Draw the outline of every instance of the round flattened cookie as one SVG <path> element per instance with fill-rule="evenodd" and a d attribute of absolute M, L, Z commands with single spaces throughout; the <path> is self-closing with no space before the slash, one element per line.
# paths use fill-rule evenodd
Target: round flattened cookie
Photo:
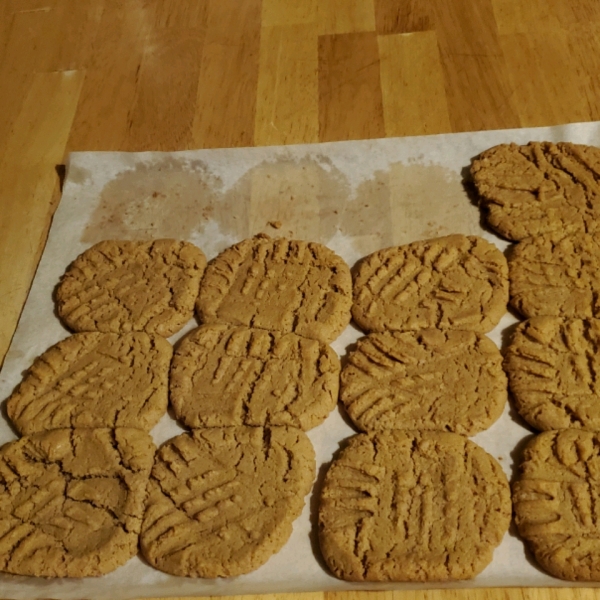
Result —
<path fill-rule="evenodd" d="M 541 433 L 531 441 L 524 451 L 520 478 L 513 485 L 513 502 L 516 522 L 519 532 L 525 539 L 541 567 L 555 577 L 572 581 L 600 581 L 600 433 L 571 429 Z"/>
<path fill-rule="evenodd" d="M 340 398 L 353 422 L 363 431 L 373 431 L 385 429 L 413 429 L 450 431 L 466 435 L 472 435 L 487 428 L 500 417 L 507 399 L 507 382 L 502 367 L 502 356 L 493 342 L 484 335 L 466 331 L 444 331 L 430 329 L 417 332 L 397 332 L 372 334 L 360 340 L 342 370 Z"/>
<path fill-rule="evenodd" d="M 43 577 L 86 577 L 104 575 L 125 563 L 138 552 L 138 538 L 147 494 L 146 487 L 153 462 L 155 447 L 148 433 L 134 429 L 62 429 L 35 434 L 4 445 L 0 450 L 0 570 L 13 574 Z"/>
<path fill-rule="evenodd" d="M 333 341 L 349 323 L 352 298 L 352 283 L 349 269 L 345 262 L 331 250 L 321 244 L 283 239 L 271 239 L 263 234 L 229 247 L 209 264 L 202 282 L 196 308 L 202 322 L 238 325 L 300 335 L 327 343 Z"/>
<path fill-rule="evenodd" d="M 600 237 L 590 234 L 569 235 L 562 233 L 552 233 L 525 240 L 516 245 L 509 257 L 510 289 L 510 304 L 525 317 L 544 316 L 552 316 L 584 318 L 593 318 L 600 317 L 600 270 L 597 266 L 600 262 Z"/>
<path fill-rule="evenodd" d="M 393 430 L 374 434 L 361 434 L 352 438 L 327 472 L 319 506 L 319 541 L 325 561 L 335 576 L 348 581 L 448 581 L 472 578 L 485 568 L 508 528 L 511 515 L 510 491 L 506 477 L 498 463 L 481 448 L 460 435 L 446 432 L 406 431 Z"/>
<path fill-rule="evenodd" d="M 148 487 L 149 497 L 140 539 L 142 552 L 152 566 L 173 575 L 208 578 L 237 576 L 255 570 L 282 548 L 292 532 L 292 523 L 300 514 L 315 475 L 314 450 L 305 433 L 295 428 L 230 427 L 226 428 L 198 429 L 181 435 L 167 442 L 159 449 Z"/>
<path fill-rule="evenodd" d="M 7 400 L 7 414 L 22 436 L 45 430 L 75 427 L 133 427 L 149 431 L 166 412 L 168 399 L 168 377 L 172 351 L 171 343 L 160 337 L 138 332 L 123 335 L 88 332 L 73 335 L 53 346 L 36 359 L 15 392 Z"/>
<path fill-rule="evenodd" d="M 555 231 L 569 232 L 586 231 L 600 220 L 600 148 L 568 143 L 532 142 L 526 145 L 505 144 L 494 147 L 484 152 L 473 161 L 471 173 L 480 198 L 480 202 L 490 226 L 502 235 L 514 241 Z"/>
<path fill-rule="evenodd" d="M 353 319 L 366 332 L 380 332 L 388 330 L 415 330 L 429 328 L 472 330 L 483 333 L 492 330 L 505 312 L 508 299 L 508 270 L 506 260 L 498 248 L 482 238 L 458 234 L 385 249 L 369 255 L 359 263 L 354 280 L 354 301 L 352 309 Z"/>
<path fill-rule="evenodd" d="M 229 327 L 225 325 L 205 325 L 186 336 L 178 346 L 173 359 L 170 378 L 170 398 L 177 419 L 189 428 L 246 425 L 253 426 L 276 425 L 291 426 L 307 430 L 321 423 L 335 407 L 338 398 L 340 363 L 336 354 L 327 344 L 290 333 L 286 334 L 242 327 Z"/>
<path fill-rule="evenodd" d="M 600 320 L 563 319 L 556 317 L 535 317 L 517 326 L 505 356 L 505 367 L 518 412 L 529 424 L 540 430 L 552 430 L 570 428 L 579 428 L 600 431 Z"/>
<path fill-rule="evenodd" d="M 119 333 L 142 331 L 168 337 L 181 329 L 193 316 L 194 304 L 198 295 L 200 281 L 206 264 L 205 255 L 195 246 L 187 242 L 166 239 L 153 241 L 103 241 L 86 250 L 69 266 L 56 291 L 57 310 L 60 318 L 72 331 L 97 331 Z"/>

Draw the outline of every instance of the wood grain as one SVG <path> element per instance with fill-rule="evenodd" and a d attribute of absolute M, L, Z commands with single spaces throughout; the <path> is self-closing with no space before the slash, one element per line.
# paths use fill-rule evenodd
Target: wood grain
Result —
<path fill-rule="evenodd" d="M 58 182 L 55 165 L 61 161 L 77 104 L 84 75 L 78 71 L 35 73 L 6 141 L 4 156 L 0 163 L 0 204 L 2 208 L 2 234 L 0 238 L 0 293 L 2 312 L 0 323 L 0 348 L 7 348 L 15 328 L 43 249 L 53 210 L 59 199 Z"/>
<path fill-rule="evenodd" d="M 130 113 L 136 97 L 138 76 L 143 54 L 152 11 L 137 5 L 126 11 L 119 11 L 114 2 L 106 4 L 94 40 L 90 41 L 91 47 L 90 58 L 85 67 L 85 77 L 80 99 L 67 147 L 67 151 L 84 149 L 95 150 L 125 149 L 131 127 Z"/>
<path fill-rule="evenodd" d="M 33 276 L 59 195 L 55 166 L 63 161 L 65 150 L 149 150 L 293 143 L 553 124 L 600 118 L 600 3 L 596 0 L 311 0 L 32 0 L 5 0 L 0 3 L 0 301 L 0 361 L 4 357 Z M 578 600 L 600 597 L 600 591 L 559 589 L 502 589 L 490 590 L 291 594 L 297 600 Z M 258 228 L 267 212 L 289 221 L 301 207 L 286 201 L 286 181 L 253 179 L 252 193 L 266 208 L 251 216 Z M 243 597 L 252 600 L 281 599 L 277 596 Z M 315 198 L 304 208 L 316 210 Z"/>
<path fill-rule="evenodd" d="M 345 140 L 384 137 L 385 133 L 381 89 L 377 37 L 375 33 L 362 33 L 327 35 L 319 37 L 319 136 L 321 141 Z"/>
<path fill-rule="evenodd" d="M 201 60 L 200 73 L 193 125 L 193 143 L 198 148 L 216 147 L 251 146 L 254 141 L 254 126 L 259 59 L 261 0 L 247 0 L 241 3 L 237 0 L 207 0 L 208 12 L 206 30 Z"/>
<path fill-rule="evenodd" d="M 435 28 L 432 8 L 431 3 L 425 0 L 409 0 L 405 2 L 398 2 L 394 0 L 375 0 L 375 7 L 377 30 L 378 34 L 391 34 L 415 32 L 432 30 Z"/>
<path fill-rule="evenodd" d="M 261 30 L 259 69 L 257 88 L 254 143 L 258 146 L 314 142 L 318 141 L 319 126 L 318 113 L 318 66 L 317 37 L 314 24 L 265 26 Z"/>
<path fill-rule="evenodd" d="M 373 0 L 319 0 L 317 10 L 317 26 L 319 34 L 323 35 L 328 34 L 333 34 L 352 33 L 364 31 L 374 31 L 376 27 L 375 22 L 375 12 Z"/>
<path fill-rule="evenodd" d="M 435 31 L 425 31 L 416 33 L 378 36 L 385 131 L 388 136 L 424 135 L 432 133 L 452 132 L 444 84 L 444 78 Z"/>

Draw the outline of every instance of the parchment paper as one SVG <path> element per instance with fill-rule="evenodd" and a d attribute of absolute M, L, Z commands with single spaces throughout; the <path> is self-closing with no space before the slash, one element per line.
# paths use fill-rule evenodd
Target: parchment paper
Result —
<path fill-rule="evenodd" d="M 69 335 L 55 316 L 52 293 L 66 267 L 79 254 L 99 239 L 176 237 L 196 243 L 211 258 L 233 243 L 259 231 L 321 242 L 336 250 L 351 266 L 362 256 L 383 247 L 451 233 L 479 234 L 504 249 L 509 244 L 481 227 L 478 210 L 462 183 L 472 158 L 490 146 L 506 142 L 526 143 L 531 140 L 569 141 L 600 146 L 600 122 L 555 127 L 277 147 L 205 150 L 170 153 L 71 153 L 62 196 L 34 282 L 0 376 L 0 400 L 8 397 L 36 356 Z M 255 573 L 227 580 L 195 580 L 170 576 L 152 569 L 138 556 L 112 574 L 96 579 L 49 580 L 0 575 L 1 598 L 124 598 L 197 595 L 223 595 L 330 590 L 449 588 L 517 586 L 574 586 L 544 574 L 530 559 L 513 526 L 496 551 L 491 565 L 472 581 L 449 584 L 349 584 L 331 577 L 322 565 L 315 539 L 316 493 L 311 494 L 286 546 Z M 471 438 L 499 460 L 510 480 L 524 442 L 532 435 L 509 405 L 501 418 L 488 430 Z M 342 440 L 355 433 L 337 409 L 322 425 L 308 432 L 316 451 L 319 473 L 315 488 L 318 492 L 327 466 Z M 167 414 L 152 432 L 157 444 L 181 432 L 180 428 Z M 341 356 L 361 334 L 351 325 L 332 346 Z M 490 336 L 500 347 L 515 318 L 507 314 Z M 4 419 L 0 423 L 0 443 L 16 437 Z M 198 324 L 194 320 L 170 341 L 174 342 Z"/>

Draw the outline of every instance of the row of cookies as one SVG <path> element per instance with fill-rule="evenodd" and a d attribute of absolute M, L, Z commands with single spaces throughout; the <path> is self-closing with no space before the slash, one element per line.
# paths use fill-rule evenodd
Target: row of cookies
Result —
<path fill-rule="evenodd" d="M 519 243 L 511 249 L 509 260 L 511 304 L 527 320 L 516 327 L 505 356 L 505 366 L 518 413 L 533 427 L 544 432 L 536 436 L 524 450 L 519 477 L 513 487 L 515 518 L 520 533 L 526 540 L 538 562 L 550 574 L 568 580 L 600 581 L 600 526 L 596 507 L 600 498 L 598 479 L 600 407 L 597 385 L 598 362 L 597 353 L 600 330 L 597 296 L 600 289 L 600 249 L 595 232 L 598 210 L 600 149 L 572 144 L 543 142 L 525 145 L 500 145 L 485 152 L 473 162 L 472 173 L 488 223 L 501 235 Z"/>
<path fill-rule="evenodd" d="M 16 573 L 50 576 L 80 576 L 101 574 L 125 562 L 134 552 L 141 527 L 141 550 L 151 565 L 174 574 L 209 577 L 238 575 L 258 567 L 284 544 L 291 532 L 291 524 L 301 510 L 315 474 L 314 451 L 304 432 L 292 427 L 259 427 L 264 424 L 297 425 L 307 430 L 323 420 L 336 402 L 340 363 L 331 349 L 322 342 L 289 333 L 209 324 L 187 335 L 176 351 L 171 371 L 171 395 L 176 416 L 190 427 L 203 427 L 168 441 L 159 449 L 151 475 L 145 470 L 149 496 L 143 521 L 139 506 L 131 515 L 127 553 L 113 546 L 117 539 L 110 530 L 104 530 L 104 544 L 97 548 L 91 541 L 87 552 L 75 545 L 69 549 L 43 530 L 44 546 L 53 550 L 53 560 L 35 561 L 26 553 L 17 561 L 7 547 L 3 569 Z M 73 457 L 84 478 L 95 479 L 95 472 L 83 469 L 86 455 L 96 447 L 78 440 L 105 436 L 119 437 L 136 434 L 122 425 L 151 429 L 166 409 L 168 375 L 173 351 L 169 343 L 154 332 L 169 334 L 183 323 L 181 306 L 193 307 L 190 279 L 178 261 L 184 253 L 197 259 L 199 255 L 189 244 L 161 241 L 146 244 L 106 242 L 93 247 L 73 263 L 58 288 L 59 314 L 72 328 L 116 331 L 120 333 L 87 332 L 70 336 L 39 357 L 8 403 L 8 412 L 22 432 L 30 433 L 49 428 L 77 426 L 96 429 L 61 429 L 25 437 L 0 451 L 10 472 L 15 452 L 28 470 L 30 447 L 43 454 L 40 468 L 28 479 L 19 474 L 17 487 L 3 480 L 7 520 L 18 518 L 22 500 L 47 475 L 45 467 L 55 472 L 58 487 L 71 486 L 72 471 L 62 472 L 62 458 L 51 458 L 54 442 L 69 440 Z M 302 265 L 319 259 L 310 244 L 257 241 L 258 246 L 270 245 L 276 267 L 291 264 L 292 276 L 270 277 L 280 293 L 290 287 L 284 308 L 289 309 L 290 296 L 300 287 L 303 303 L 314 306 L 314 282 Z M 348 322 L 350 316 L 340 315 L 324 290 L 316 313 L 325 308 L 323 319 L 295 307 L 292 320 L 280 318 L 273 326 L 302 327 L 321 336 L 331 336 L 331 318 Z M 39 533 L 40 509 L 35 502 L 29 507 L 28 524 Z M 243 289 L 243 310 L 248 303 L 249 278 L 262 279 L 251 272 Z M 86 501 L 93 503 L 92 492 L 105 493 L 92 480 Z M 68 299 L 65 291 L 77 283 L 76 304 Z M 71 561 L 70 551 L 87 556 L 85 560 Z M 69 530 L 71 516 L 56 512 Z M 263 326 L 270 313 L 254 315 Z M 278 320 L 277 297 L 270 308 Z M 172 275 L 175 270 L 184 271 L 184 281 Z M 113 552 L 118 558 L 106 562 L 102 557 Z M 109 512 L 117 519 L 123 514 L 112 507 Z M 146 484 L 138 478 L 134 484 L 143 490 Z M 338 285 L 334 273 L 328 278 Z M 21 548 L 22 539 L 12 540 Z M 256 427 L 232 426 L 247 423 Z"/>
<path fill-rule="evenodd" d="M 489 427 L 500 415 L 506 402 L 506 382 L 498 349 L 484 334 L 492 329 L 507 309 L 507 268 L 503 253 L 481 238 L 456 235 L 378 251 L 362 260 L 355 271 L 353 315 L 355 322 L 368 333 L 349 354 L 341 376 L 341 399 L 352 421 L 365 433 L 350 438 L 327 472 L 320 501 L 319 534 L 323 555 L 333 574 L 350 581 L 446 581 L 472 578 L 488 565 L 510 522 L 511 509 L 509 487 L 503 470 L 494 458 L 465 437 Z"/>

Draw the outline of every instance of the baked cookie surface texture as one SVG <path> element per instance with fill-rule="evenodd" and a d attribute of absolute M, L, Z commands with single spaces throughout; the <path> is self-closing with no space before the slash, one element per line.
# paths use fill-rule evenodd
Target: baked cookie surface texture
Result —
<path fill-rule="evenodd" d="M 327 344 L 290 333 L 285 334 L 258 329 L 220 325 L 205 325 L 195 330 L 183 339 L 175 351 L 170 378 L 170 398 L 177 419 L 189 428 L 246 425 L 286 425 L 308 430 L 322 422 L 335 407 L 338 398 L 340 362 L 336 354 Z"/>
<path fill-rule="evenodd" d="M 352 282 L 349 268 L 339 256 L 321 244 L 257 236 L 241 242 L 225 250 L 209 264 L 202 282 L 196 307 L 201 322 L 238 325 L 300 335 L 327 343 L 333 341 L 349 323 L 352 298 Z"/>
<path fill-rule="evenodd" d="M 148 487 L 149 497 L 140 540 L 143 554 L 150 564 L 161 571 L 181 576 L 211 578 L 236 576 L 256 569 L 282 548 L 292 532 L 292 522 L 300 515 L 315 475 L 314 449 L 303 431 L 292 428 L 229 427 L 225 428 L 199 429 L 181 435 L 167 442 L 159 449 Z"/>
<path fill-rule="evenodd" d="M 600 291 L 600 236 L 585 234 L 568 235 L 560 232 L 543 235 L 525 240 L 515 246 L 509 258 L 510 290 L 510 304 L 525 317 L 550 316 L 589 318 L 600 317 L 600 302 L 598 298 Z"/>
<path fill-rule="evenodd" d="M 57 310 L 60 318 L 72 331 L 97 331 L 119 333 L 142 331 L 168 337 L 180 330 L 193 316 L 194 304 L 198 295 L 200 281 L 206 264 L 206 259 L 200 249 L 187 242 L 165 239 L 145 242 L 131 241 L 102 241 L 82 253 L 67 269 L 56 291 Z"/>
<path fill-rule="evenodd" d="M 510 386 L 518 412 L 529 424 L 540 430 L 551 430 L 571 428 L 579 428 L 600 431 L 600 320 L 562 319 L 558 317 L 535 317 L 517 326 L 506 352 L 505 364 Z"/>
<path fill-rule="evenodd" d="M 505 312 L 508 299 L 508 270 L 506 260 L 498 248 L 482 238 L 457 234 L 425 241 L 419 241 L 403 246 L 384 249 L 369 255 L 358 264 L 354 280 L 354 297 L 352 316 L 361 329 L 368 332 L 380 332 L 388 330 L 406 331 L 430 328 L 471 330 L 483 333 L 492 330 Z"/>
<path fill-rule="evenodd" d="M 507 399 L 507 382 L 502 366 L 502 356 L 493 342 L 484 335 L 466 331 L 426 329 L 416 332 L 373 333 L 359 340 L 356 349 L 350 353 L 342 371 L 340 398 L 350 417 L 357 427 L 364 431 L 388 429 L 413 429 L 450 431 L 466 435 L 472 435 L 487 428 L 499 418 Z"/>
<path fill-rule="evenodd" d="M 163 338 L 139 332 L 120 335 L 95 332 L 74 334 L 53 346 L 36 359 L 17 389 L 7 401 L 7 414 L 22 435 L 44 430 L 75 427 L 133 427 L 149 431 L 166 412 L 168 397 L 168 377 L 172 351 L 170 343 Z"/>
<path fill-rule="evenodd" d="M 146 497 L 146 488 L 155 450 L 151 437 L 143 431 L 131 429 L 63 429 L 38 433 L 4 445 L 0 450 L 0 570 L 13 574 L 48 577 L 86 577 L 104 575 L 125 563 L 138 552 L 138 539 Z"/>
<path fill-rule="evenodd" d="M 571 429 L 541 433 L 531 441 L 524 451 L 520 479 L 513 484 L 513 500 L 516 524 L 520 533 L 527 541 L 536 559 L 543 569 L 555 577 L 572 581 L 600 581 L 600 433 Z"/>
<path fill-rule="evenodd" d="M 499 464 L 481 448 L 456 433 L 395 430 L 354 436 L 332 464 L 326 476 L 319 507 L 319 541 L 325 561 L 336 577 L 351 581 L 448 581 L 472 578 L 485 568 L 508 528 L 511 515 L 510 492 L 506 477 Z"/>
<path fill-rule="evenodd" d="M 600 220 L 600 148 L 569 143 L 532 142 L 526 145 L 505 144 L 494 147 L 484 152 L 473 161 L 471 171 L 487 221 L 497 232 L 509 239 L 518 240 L 551 232 L 584 232 L 595 228 L 595 224 Z"/>

